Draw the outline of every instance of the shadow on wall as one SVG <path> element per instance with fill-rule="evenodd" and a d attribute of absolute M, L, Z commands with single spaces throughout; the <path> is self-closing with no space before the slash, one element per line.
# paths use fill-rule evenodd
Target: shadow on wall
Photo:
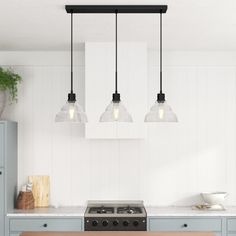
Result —
<path fill-rule="evenodd" d="M 200 195 L 201 194 L 197 194 L 195 195 L 191 195 L 187 197 L 185 197 L 174 202 L 173 203 L 174 206 L 187 206 L 185 205 L 189 206 L 197 204 L 202 204 L 204 203 Z"/>

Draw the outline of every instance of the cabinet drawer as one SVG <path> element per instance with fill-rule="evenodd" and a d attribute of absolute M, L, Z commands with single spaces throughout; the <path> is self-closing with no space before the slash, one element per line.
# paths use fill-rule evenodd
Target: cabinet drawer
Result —
<path fill-rule="evenodd" d="M 51 219 L 44 218 L 40 219 L 11 219 L 10 222 L 10 231 L 12 232 L 17 231 L 15 232 L 28 231 L 81 231 L 82 229 L 82 220 L 80 219 L 67 219 L 69 218 L 63 219 Z"/>
<path fill-rule="evenodd" d="M 230 218 L 232 219 L 227 219 L 227 230 L 230 231 L 236 231 L 236 218 Z"/>
<path fill-rule="evenodd" d="M 217 231 L 221 231 L 221 219 L 194 219 L 188 218 L 168 219 L 150 218 L 149 223 L 150 231 Z"/>

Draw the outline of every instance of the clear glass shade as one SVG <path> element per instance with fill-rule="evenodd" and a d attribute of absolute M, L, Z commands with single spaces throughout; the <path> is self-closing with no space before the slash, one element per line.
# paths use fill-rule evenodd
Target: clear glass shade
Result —
<path fill-rule="evenodd" d="M 56 116 L 55 121 L 58 122 L 71 122 L 86 123 L 87 121 L 87 117 L 83 109 L 78 103 L 74 102 L 67 102 L 61 109 L 59 113 Z"/>
<path fill-rule="evenodd" d="M 155 101 L 157 102 L 152 106 L 150 110 L 145 117 L 145 122 L 178 122 L 176 114 L 172 111 L 171 107 L 165 102 L 159 102 Z"/>
<path fill-rule="evenodd" d="M 114 102 L 112 101 L 107 107 L 105 111 L 101 116 L 100 118 L 100 122 L 133 122 L 131 115 L 128 112 L 122 103 L 123 102 Z"/>

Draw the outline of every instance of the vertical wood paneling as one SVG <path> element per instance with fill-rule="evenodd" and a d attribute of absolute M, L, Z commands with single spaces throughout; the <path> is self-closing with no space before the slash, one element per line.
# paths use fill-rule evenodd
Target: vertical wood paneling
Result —
<path fill-rule="evenodd" d="M 225 151 L 225 146 L 227 142 L 225 136 L 226 126 L 229 125 L 225 116 L 226 110 L 226 103 L 230 103 L 227 98 L 227 96 L 221 96 L 222 92 L 229 86 L 228 83 L 235 76 L 231 72 L 231 68 L 208 67 L 208 68 L 202 67 L 204 68 L 199 68 L 200 71 L 198 80 L 205 81 L 203 91 L 206 91 L 201 94 L 201 103 L 199 103 L 198 122 L 199 139 L 198 142 L 199 146 L 198 148 L 199 156 L 198 154 L 199 161 L 198 165 L 199 169 L 199 184 L 201 187 L 201 191 L 210 191 L 218 189 L 224 190 L 227 186 L 226 181 L 226 165 L 227 155 Z M 235 113 L 231 113 L 235 118 Z"/>
<path fill-rule="evenodd" d="M 14 70 L 22 75 L 23 81 L 19 88 L 19 102 L 7 107 L 4 116 L 19 122 L 19 187 L 25 182 L 28 175 L 39 174 L 49 174 L 51 179 L 51 204 L 60 205 L 82 205 L 89 199 L 143 199 L 147 204 L 164 205 L 190 205 L 200 201 L 198 193 L 202 191 L 209 191 L 224 190 L 230 193 L 227 204 L 236 205 L 236 190 L 235 186 L 236 172 L 236 150 L 235 146 L 236 138 L 236 66 L 234 61 L 225 56 L 225 64 L 222 60 L 223 56 L 210 52 L 201 59 L 201 53 L 168 53 L 168 65 L 164 69 L 164 89 L 168 102 L 178 116 L 179 124 L 147 124 L 147 138 L 142 140 L 88 140 L 84 138 L 84 125 L 56 124 L 54 121 L 55 115 L 66 101 L 69 89 L 70 67 L 59 58 L 60 64 L 52 63 L 44 66 L 37 62 L 42 59 L 36 57 L 37 63 L 24 63 L 20 66 L 13 66 Z M 158 85 L 158 66 L 152 52 L 148 62 L 148 81 L 146 90 L 148 104 L 146 110 L 155 102 Z M 79 103 L 84 106 L 86 102 L 85 97 L 84 64 L 81 60 L 85 55 L 80 54 L 79 66 L 75 65 L 75 89 Z M 104 108 L 108 104 L 105 99 Z M 51 56 L 56 60 L 56 56 Z"/>
<path fill-rule="evenodd" d="M 34 67 L 34 81 L 32 91 L 33 89 L 33 96 L 31 99 L 32 103 L 33 127 L 33 153 L 32 158 L 34 163 L 34 167 L 33 171 L 40 174 L 45 175 L 51 174 L 51 163 L 47 160 L 50 160 L 51 152 L 50 148 L 52 144 L 51 141 L 52 128 L 51 117 L 51 109 L 50 102 L 48 105 L 48 102 L 51 96 L 52 88 L 52 80 L 48 80 L 48 75 L 52 74 L 52 69 L 47 67 Z M 45 147 L 39 152 L 38 150 L 42 148 L 40 147 Z M 44 125 L 37 125 L 42 124 Z"/>
<path fill-rule="evenodd" d="M 235 68 L 231 68 L 231 69 L 228 75 L 227 73 L 228 86 L 225 86 L 225 90 L 226 98 L 227 100 L 225 104 L 226 108 L 225 118 L 226 118 L 225 130 L 226 134 L 225 140 L 227 140 L 227 142 L 225 142 L 225 154 L 227 155 L 226 164 L 226 190 L 231 193 L 230 194 L 228 198 L 228 202 L 231 203 L 235 201 L 236 197 L 236 190 L 235 185 L 233 179 L 236 179 L 236 170 L 235 172 L 236 164 L 236 160 L 235 156 L 236 150 L 235 142 L 236 138 L 236 129 L 235 116 L 231 114 L 236 114 L 236 101 L 235 97 L 236 87 L 235 72 Z"/>
<path fill-rule="evenodd" d="M 91 199 L 117 199 L 118 197 L 119 184 L 118 179 L 118 161 L 119 149 L 118 142 L 111 140 L 106 141 L 106 140 L 96 141 L 92 141 L 91 145 L 90 174 L 90 193 Z"/>
<path fill-rule="evenodd" d="M 53 173 L 52 187 L 55 189 L 52 191 L 54 202 L 59 205 L 66 205 L 70 203 L 70 191 L 71 181 L 70 177 L 71 171 L 70 172 L 71 152 L 71 145 L 70 147 L 71 139 L 71 125 L 67 123 L 54 123 L 53 146 L 53 159 L 52 163 Z M 69 90 L 70 74 L 69 67 L 64 68 L 57 67 L 55 73 L 55 75 L 51 75 L 56 78 L 55 84 L 57 92 L 56 97 L 59 101 L 57 104 L 57 109 L 54 114 L 56 114 L 66 102 L 67 98 L 67 94 Z"/>
<path fill-rule="evenodd" d="M 135 140 L 123 141 L 125 140 L 120 140 L 119 143 L 119 182 L 120 186 L 119 193 L 119 198 L 122 199 L 140 199 L 140 170 L 141 166 L 139 164 L 139 158 L 140 160 L 138 142 Z"/>

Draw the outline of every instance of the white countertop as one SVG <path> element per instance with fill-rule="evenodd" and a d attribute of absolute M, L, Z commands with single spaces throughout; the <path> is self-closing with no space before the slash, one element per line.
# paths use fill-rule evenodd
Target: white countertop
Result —
<path fill-rule="evenodd" d="M 148 218 L 149 217 L 178 217 L 185 216 L 189 217 L 208 216 L 236 216 L 236 208 L 235 206 L 231 206 L 225 207 L 225 210 L 220 210 L 222 211 L 217 210 L 217 211 L 208 210 L 204 210 L 192 209 L 192 207 L 191 206 L 187 207 L 176 207 L 174 206 L 162 207 L 148 206 L 144 208 L 146 208 Z"/>
<path fill-rule="evenodd" d="M 47 208 L 37 208 L 30 210 L 24 210 L 14 209 L 14 210 L 7 213 L 7 216 L 10 217 L 83 217 L 86 207 L 81 206 L 79 207 L 61 207 L 55 208 L 51 207 Z"/>
<path fill-rule="evenodd" d="M 236 216 L 236 206 L 230 206 L 226 207 L 226 210 L 222 211 L 197 210 L 194 210 L 190 207 L 175 207 L 170 206 L 166 207 L 146 206 L 147 216 L 150 217 L 200 217 L 204 216 L 208 217 L 215 216 Z M 54 207 L 48 208 L 36 208 L 32 210 L 18 210 L 16 209 L 12 211 L 8 212 L 7 216 L 10 217 L 83 217 L 86 207 L 81 206 L 79 207 L 66 207 L 52 208 Z"/>

